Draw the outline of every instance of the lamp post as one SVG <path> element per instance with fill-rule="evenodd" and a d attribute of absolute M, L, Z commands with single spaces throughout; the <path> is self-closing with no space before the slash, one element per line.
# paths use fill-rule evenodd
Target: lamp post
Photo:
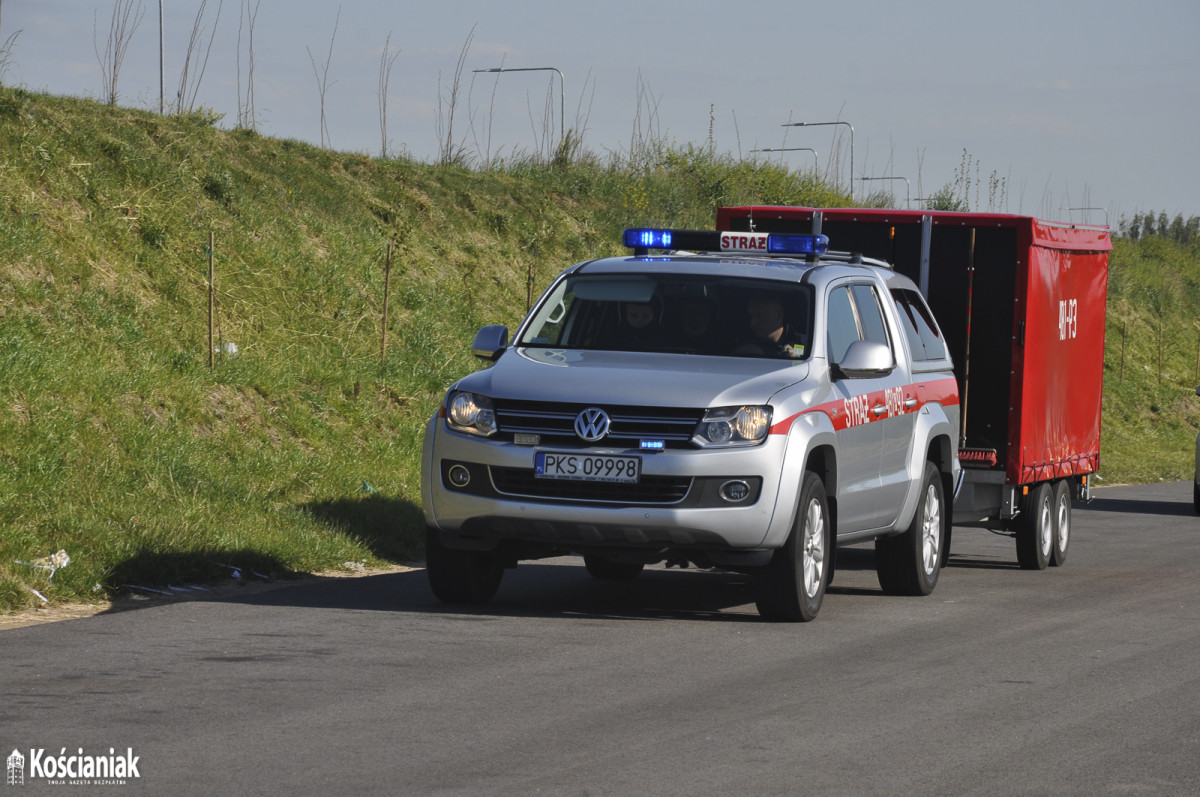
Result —
<path fill-rule="evenodd" d="M 1076 211 L 1091 211 L 1095 210 L 1102 211 L 1105 216 L 1105 227 L 1109 226 L 1109 217 L 1107 208 L 1097 207 L 1075 207 L 1065 209 L 1069 212 Z"/>
<path fill-rule="evenodd" d="M 867 177 L 857 178 L 861 181 L 866 181 L 887 180 L 891 181 L 898 180 L 903 180 L 906 184 L 906 208 L 911 208 L 911 185 L 907 177 L 896 177 Z"/>
<path fill-rule="evenodd" d="M 781 126 L 790 127 L 825 126 L 836 125 L 844 125 L 848 127 L 850 131 L 850 140 L 851 144 L 850 149 L 851 154 L 850 163 L 850 198 L 853 202 L 854 142 L 854 128 L 849 122 L 843 121 L 834 121 L 832 122 L 825 122 L 811 123 L 807 122 L 787 123 Z"/>
<path fill-rule="evenodd" d="M 787 148 L 764 148 L 751 150 L 751 154 L 760 152 L 764 153 L 802 151 L 808 151 L 814 154 L 814 172 L 818 167 L 818 154 L 816 150 L 812 148 L 802 147 L 789 147 Z"/>
<path fill-rule="evenodd" d="M 560 146 L 565 134 L 565 79 L 562 72 L 558 69 L 553 67 L 517 68 L 496 67 L 472 70 L 476 73 L 530 72 L 535 71 L 552 71 L 558 74 L 560 81 Z"/>

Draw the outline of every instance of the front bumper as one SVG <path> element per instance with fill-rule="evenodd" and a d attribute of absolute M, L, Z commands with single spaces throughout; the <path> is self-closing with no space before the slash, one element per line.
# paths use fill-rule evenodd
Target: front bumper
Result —
<path fill-rule="evenodd" d="M 782 468 L 788 436 L 771 434 L 761 445 L 743 448 L 641 452 L 618 447 L 580 447 L 577 451 L 599 454 L 635 454 L 642 457 L 641 480 L 633 486 L 572 482 L 549 482 L 531 477 L 536 448 L 474 437 L 448 430 L 436 415 L 427 425 L 422 464 L 422 501 L 427 526 L 440 530 L 447 544 L 463 547 L 487 547 L 505 539 L 547 543 L 567 548 L 727 549 L 756 550 L 776 548 L 785 541 L 791 522 L 791 508 L 778 512 Z M 730 481 L 744 482 L 750 489 L 744 501 L 728 501 L 720 489 Z M 470 477 L 466 488 L 454 488 L 446 474 L 456 464 L 468 469 Z M 558 445 L 544 450 L 565 450 Z"/>

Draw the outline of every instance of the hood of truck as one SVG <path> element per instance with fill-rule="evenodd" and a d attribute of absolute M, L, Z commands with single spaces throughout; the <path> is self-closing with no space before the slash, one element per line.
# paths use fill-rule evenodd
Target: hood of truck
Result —
<path fill-rule="evenodd" d="M 725 406 L 767 404 L 778 391 L 803 381 L 809 373 L 808 362 L 764 358 L 700 356 L 696 355 L 525 348 L 507 350 L 493 366 L 464 378 L 454 387 L 502 399 L 597 404 L 703 408 Z"/>

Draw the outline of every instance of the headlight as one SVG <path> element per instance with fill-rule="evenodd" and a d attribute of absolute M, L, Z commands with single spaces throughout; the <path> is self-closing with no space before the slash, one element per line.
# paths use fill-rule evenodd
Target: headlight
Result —
<path fill-rule="evenodd" d="M 491 401 L 488 397 L 478 394 L 466 392 L 454 392 L 449 397 L 447 403 L 447 421 L 450 428 L 466 433 L 485 437 L 495 434 L 497 427 Z"/>
<path fill-rule="evenodd" d="M 756 445 L 764 440 L 770 428 L 771 412 L 769 407 L 757 406 L 714 408 L 707 412 L 696 428 L 691 442 L 701 447 Z"/>

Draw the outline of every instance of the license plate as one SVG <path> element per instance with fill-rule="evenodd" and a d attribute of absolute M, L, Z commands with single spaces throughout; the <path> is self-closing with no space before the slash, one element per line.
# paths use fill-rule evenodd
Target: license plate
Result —
<path fill-rule="evenodd" d="M 633 456 L 607 455 L 590 455 L 571 453 L 537 452 L 535 458 L 535 476 L 539 478 L 624 483 L 638 483 L 640 476 L 641 457 Z"/>

